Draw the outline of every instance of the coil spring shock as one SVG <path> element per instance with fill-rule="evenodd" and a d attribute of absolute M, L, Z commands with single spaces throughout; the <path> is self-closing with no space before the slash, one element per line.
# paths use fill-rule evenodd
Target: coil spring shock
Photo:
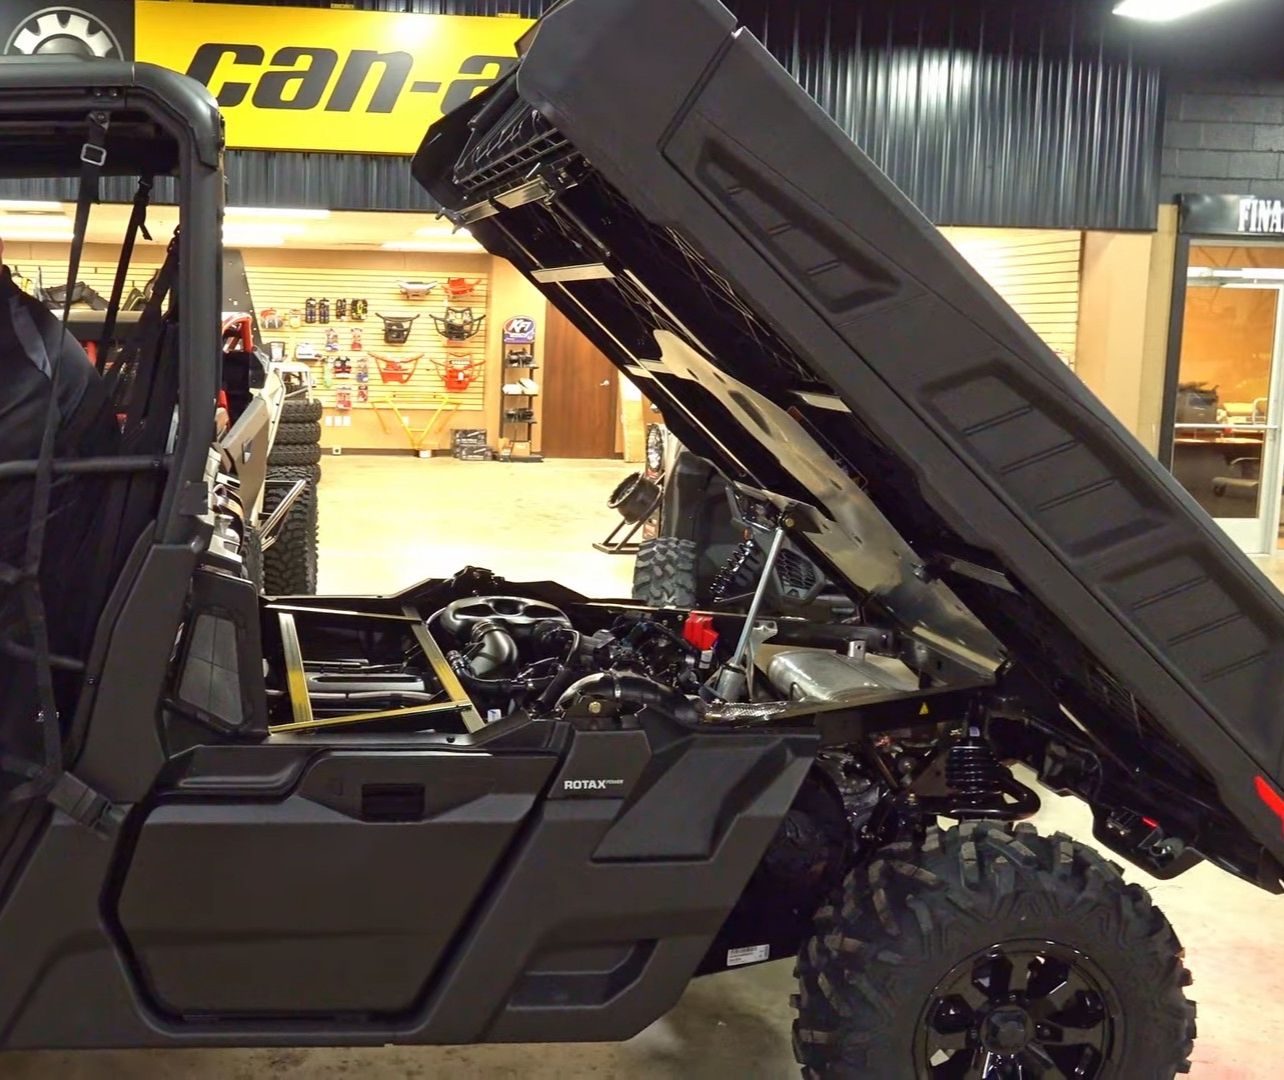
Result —
<path fill-rule="evenodd" d="M 710 594 L 715 603 L 722 600 L 730 594 L 733 586 L 745 584 L 738 580 L 748 566 L 752 569 L 752 563 L 760 554 L 760 550 L 754 538 L 748 537 L 738 545 L 716 574 L 710 588 Z"/>
<path fill-rule="evenodd" d="M 955 800 L 961 804 L 982 807 L 1001 801 L 1008 778 L 989 744 L 974 731 L 951 748 L 946 763 L 945 777 Z"/>

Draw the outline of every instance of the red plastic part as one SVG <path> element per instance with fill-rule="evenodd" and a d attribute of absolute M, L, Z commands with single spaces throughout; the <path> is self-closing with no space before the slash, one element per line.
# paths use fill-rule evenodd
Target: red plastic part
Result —
<path fill-rule="evenodd" d="M 719 636 L 713 625 L 713 616 L 706 614 L 700 614 L 692 612 L 688 616 L 684 626 L 684 638 L 691 644 L 702 651 L 714 648 Z"/>
<path fill-rule="evenodd" d="M 1263 802 L 1281 821 L 1284 830 L 1284 798 L 1272 788 L 1264 778 L 1258 776 L 1255 780 L 1256 790 L 1259 797 Z"/>

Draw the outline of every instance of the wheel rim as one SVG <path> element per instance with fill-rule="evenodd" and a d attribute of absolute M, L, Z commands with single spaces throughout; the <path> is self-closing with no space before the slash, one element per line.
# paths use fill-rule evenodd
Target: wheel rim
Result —
<path fill-rule="evenodd" d="M 916 1037 L 916 1075 L 937 1080 L 1017 1080 L 1069 1078 L 1076 1080 L 1102 1080 L 1123 1034 L 1116 994 L 1099 967 L 1083 954 L 1067 946 L 1042 941 L 1019 941 L 999 944 L 979 952 L 955 966 L 935 987 L 919 1020 Z"/>

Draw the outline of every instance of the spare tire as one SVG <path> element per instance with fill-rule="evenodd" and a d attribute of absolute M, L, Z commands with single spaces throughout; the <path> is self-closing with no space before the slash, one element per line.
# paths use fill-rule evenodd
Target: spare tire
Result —
<path fill-rule="evenodd" d="M 318 512 L 316 487 L 310 480 L 307 466 L 302 468 L 273 470 L 271 479 L 281 483 L 269 483 L 263 495 L 262 519 L 266 520 L 289 491 L 291 483 L 301 479 L 310 481 L 287 512 L 277 531 L 275 541 L 262 554 L 262 591 L 271 596 L 312 595 L 316 593 L 318 573 Z"/>
<path fill-rule="evenodd" d="M 290 423 L 282 422 L 278 425 L 274 446 L 319 444 L 321 437 L 321 425 L 317 422 L 306 422 Z"/>
<path fill-rule="evenodd" d="M 278 443 L 272 447 L 268 459 L 269 466 L 302 466 L 315 465 L 320 462 L 322 453 L 319 445 L 313 444 L 300 445 L 288 444 L 282 445 Z"/>
<path fill-rule="evenodd" d="M 657 483 L 639 472 L 633 472 L 616 486 L 608 500 L 608 507 L 617 510 L 627 523 L 635 524 L 647 516 L 655 508 L 662 490 Z"/>
<path fill-rule="evenodd" d="M 263 554 L 261 546 L 261 536 L 257 528 L 249 528 L 246 532 L 242 553 L 243 566 L 246 579 L 253 585 L 257 593 L 262 594 L 263 590 Z"/>
<path fill-rule="evenodd" d="M 287 398 L 283 403 L 279 420 L 281 424 L 312 423 L 320 423 L 323 413 L 323 406 L 321 402 L 304 398 Z"/>
<path fill-rule="evenodd" d="M 698 607 L 697 588 L 698 550 L 694 541 L 672 537 L 659 537 L 642 542 L 636 557 L 632 593 L 634 599 L 650 607 L 689 610 Z"/>

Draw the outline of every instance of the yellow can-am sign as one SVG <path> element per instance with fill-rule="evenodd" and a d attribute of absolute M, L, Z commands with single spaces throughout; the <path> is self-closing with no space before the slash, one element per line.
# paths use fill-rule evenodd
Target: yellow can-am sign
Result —
<path fill-rule="evenodd" d="M 498 78 L 516 58 L 515 42 L 533 23 L 527 19 L 428 15 L 138 0 L 136 7 L 136 58 L 187 73 L 207 85 L 217 97 L 226 117 L 228 146 L 235 148 L 401 154 L 414 153 L 430 123 Z"/>

